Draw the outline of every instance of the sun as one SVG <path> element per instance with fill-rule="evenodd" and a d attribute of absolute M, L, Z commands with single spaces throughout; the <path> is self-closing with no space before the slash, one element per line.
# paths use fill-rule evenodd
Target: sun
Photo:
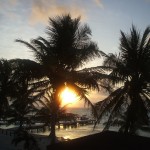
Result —
<path fill-rule="evenodd" d="M 71 104 L 77 101 L 78 98 L 75 92 L 67 87 L 62 91 L 62 93 L 60 95 L 62 101 L 62 105 Z"/>

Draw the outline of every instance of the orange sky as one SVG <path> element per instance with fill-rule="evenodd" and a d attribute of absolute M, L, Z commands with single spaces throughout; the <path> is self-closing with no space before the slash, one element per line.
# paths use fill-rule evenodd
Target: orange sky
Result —
<path fill-rule="evenodd" d="M 91 91 L 90 93 L 89 91 L 89 96 L 88 97 L 92 103 L 95 103 L 99 101 L 104 99 L 105 98 L 107 94 L 102 92 L 99 92 L 99 93 L 95 91 Z M 77 101 L 73 103 L 68 105 L 68 107 L 76 107 L 81 108 L 79 107 L 84 107 L 84 101 L 82 100 L 78 101 Z"/>

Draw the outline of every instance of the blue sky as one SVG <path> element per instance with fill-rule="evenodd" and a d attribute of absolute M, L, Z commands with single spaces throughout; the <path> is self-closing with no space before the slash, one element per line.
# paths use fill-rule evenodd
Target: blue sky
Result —
<path fill-rule="evenodd" d="M 24 40 L 30 41 L 30 39 L 35 38 L 40 35 L 45 36 L 45 28 L 48 24 L 48 17 L 51 17 L 65 13 L 70 13 L 74 17 L 81 16 L 83 22 L 88 23 L 92 31 L 92 36 L 93 40 L 97 42 L 100 49 L 107 53 L 112 52 L 118 52 L 120 31 L 121 30 L 128 32 L 132 24 L 136 25 L 139 30 L 143 31 L 150 23 L 150 0 L 0 0 L 0 53 L 0 57 L 9 59 L 14 58 L 28 58 L 32 59 L 32 55 L 27 48 L 22 45 L 14 42 L 15 39 L 20 38 Z"/>
<path fill-rule="evenodd" d="M 39 36 L 45 36 L 45 29 L 48 24 L 48 17 L 52 17 L 66 13 L 71 13 L 72 17 L 76 17 L 81 16 L 81 21 L 89 25 L 92 31 L 92 38 L 98 45 L 100 50 L 102 50 L 107 53 L 113 53 L 118 52 L 119 44 L 120 30 L 121 30 L 127 33 L 130 31 L 130 27 L 134 24 L 141 32 L 150 24 L 150 0 L 0 0 L 0 57 L 8 59 L 17 58 L 33 59 L 32 54 L 25 46 L 14 42 L 15 39 L 20 38 L 27 41 L 30 41 L 30 39 L 35 38 Z M 88 66 L 97 66 L 102 62 L 98 59 L 95 60 L 88 64 Z M 96 96 L 95 99 L 99 99 Z"/>

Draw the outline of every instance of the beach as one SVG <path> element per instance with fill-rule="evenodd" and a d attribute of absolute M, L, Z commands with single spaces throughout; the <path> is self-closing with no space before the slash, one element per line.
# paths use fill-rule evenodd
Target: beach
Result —
<path fill-rule="evenodd" d="M 88 135 L 94 134 L 100 132 L 101 130 L 100 128 L 96 127 L 94 131 L 93 129 L 93 125 L 84 125 L 86 126 L 82 126 L 75 128 L 70 128 L 72 127 L 65 129 L 61 128 L 60 130 L 56 129 L 56 134 L 59 140 L 60 139 L 61 141 L 61 138 L 65 140 L 70 140 L 82 137 Z M 6 136 L 6 132 L 2 134 L 1 132 L 0 135 L 0 144 L 1 150 L 17 150 L 23 146 L 23 143 L 19 143 L 17 147 L 11 144 L 11 142 L 14 136 L 11 132 L 11 135 L 8 129 L 5 130 L 7 130 L 7 134 Z M 50 131 L 44 131 L 46 132 L 42 132 L 36 133 L 37 132 L 32 133 L 36 139 L 38 143 L 41 150 L 46 150 L 46 145 L 49 145 L 50 143 L 48 135 L 50 134 Z"/>
<path fill-rule="evenodd" d="M 60 141 L 66 141 L 71 140 L 78 139 L 92 135 L 94 135 L 98 134 L 102 131 L 103 127 L 103 125 L 101 124 L 99 124 L 94 128 L 93 129 L 94 125 L 92 124 L 88 125 L 84 125 L 76 127 L 73 127 L 69 126 L 68 128 L 64 128 L 61 126 L 59 130 L 57 127 L 56 131 L 56 135 Z M 18 144 L 17 147 L 13 146 L 11 141 L 12 141 L 14 134 L 13 136 L 12 132 L 16 127 L 16 125 L 12 125 L 8 126 L 1 126 L 1 128 L 3 128 L 5 132 L 2 133 L 2 130 L 0 133 L 0 150 L 21 150 L 23 146 L 23 142 Z M 47 145 L 51 144 L 50 143 L 49 137 L 50 131 L 48 130 L 47 129 L 44 133 L 41 129 L 37 134 L 36 130 L 33 130 L 32 133 L 36 139 L 38 143 L 40 150 L 46 150 Z M 71 107 L 68 111 L 68 112 L 78 114 L 85 115 L 89 117 L 91 117 L 89 109 L 85 109 L 77 108 L 71 109 Z M 142 136 L 150 137 L 150 132 L 145 132 L 140 130 L 140 131 L 137 132 Z M 110 130 L 112 131 L 116 131 L 119 130 L 115 127 L 111 127 Z"/>
<path fill-rule="evenodd" d="M 72 128 L 62 129 L 62 127 L 59 131 L 57 128 L 56 133 L 56 134 L 59 140 L 61 141 L 62 139 L 68 141 L 73 141 L 75 140 L 79 141 L 80 138 L 82 143 L 82 139 L 89 137 L 96 137 L 94 136 L 99 135 L 102 129 L 102 125 L 97 126 L 93 131 L 93 125 L 84 125 L 86 126 L 81 126 L 77 128 Z M 15 146 L 11 144 L 11 142 L 13 138 L 13 134 L 10 134 L 10 132 L 7 132 L 7 136 L 5 133 L 0 133 L 0 149 L 3 150 L 21 150 L 23 146 L 23 143 L 19 143 L 16 148 Z M 48 136 L 50 132 L 51 131 L 47 131 L 45 132 L 33 133 L 34 137 L 36 137 L 36 139 L 38 143 L 40 150 L 45 150 L 47 149 L 47 145 L 50 145 L 50 141 Z M 146 132 L 144 132 L 140 131 L 141 136 L 140 139 L 149 139 L 150 141 L 150 138 L 142 137 L 143 136 L 145 136 L 150 137 L 150 133 Z M 100 142 L 103 146 L 103 141 L 101 136 L 98 138 L 100 138 L 98 143 Z M 111 139 L 109 137 L 105 138 L 109 141 L 110 140 L 114 140 L 113 138 Z M 111 128 L 111 132 L 116 130 L 116 128 Z M 137 136 L 134 137 L 137 138 Z M 105 140 L 104 144 L 106 142 Z M 118 132 L 117 134 L 119 134 Z"/>

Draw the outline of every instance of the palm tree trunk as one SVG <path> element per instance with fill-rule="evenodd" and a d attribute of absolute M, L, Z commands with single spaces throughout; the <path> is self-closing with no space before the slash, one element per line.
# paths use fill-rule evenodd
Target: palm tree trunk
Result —
<path fill-rule="evenodd" d="M 134 129 L 135 128 L 134 125 L 137 120 L 136 114 L 138 110 L 137 111 L 138 106 L 137 108 L 138 102 L 138 92 L 136 91 L 138 91 L 137 87 L 139 87 L 134 85 L 136 85 L 136 81 L 135 83 L 133 82 L 132 86 L 129 92 L 129 96 L 130 96 L 131 103 L 128 109 L 127 116 L 127 118 L 125 128 L 125 133 L 131 133 L 135 132 Z"/>
<path fill-rule="evenodd" d="M 50 134 L 51 144 L 55 144 L 56 142 L 56 135 L 55 131 L 56 119 L 56 115 L 54 114 L 52 115 L 51 124 L 51 133 Z"/>
<path fill-rule="evenodd" d="M 126 121 L 124 133 L 128 133 L 129 132 L 130 124 L 130 120 L 128 118 Z M 128 116 L 127 115 L 127 117 L 128 117 Z"/>
<path fill-rule="evenodd" d="M 132 102 L 133 103 L 132 101 L 131 104 L 128 109 L 127 112 L 127 116 L 125 126 L 124 133 L 129 133 L 130 131 L 131 122 L 132 118 L 132 112 L 133 114 L 132 109 L 132 104 L 133 106 Z"/>
<path fill-rule="evenodd" d="M 59 87 L 59 85 L 57 89 L 56 87 L 54 91 L 56 91 L 52 94 L 54 94 L 53 97 L 54 95 L 53 99 L 53 103 L 52 101 L 53 105 L 51 117 L 51 134 L 50 132 L 51 144 L 57 143 L 56 142 L 56 134 L 55 129 L 57 118 L 57 114 L 59 106 L 59 95 L 58 97 L 59 93 L 59 89 L 58 91 Z"/>
<path fill-rule="evenodd" d="M 23 121 L 21 119 L 20 121 L 19 128 L 21 129 L 23 125 Z"/>

